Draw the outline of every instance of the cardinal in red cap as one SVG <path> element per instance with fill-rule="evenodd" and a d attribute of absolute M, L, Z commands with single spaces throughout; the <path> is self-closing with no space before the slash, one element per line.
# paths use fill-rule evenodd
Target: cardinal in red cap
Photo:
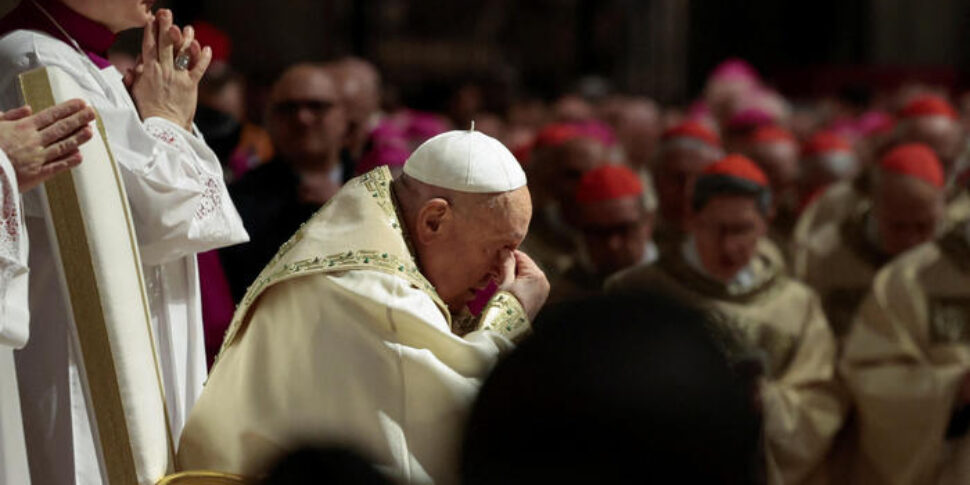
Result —
<path fill-rule="evenodd" d="M 896 143 L 920 142 L 925 144 L 935 151 L 946 172 L 950 172 L 963 147 L 965 134 L 955 109 L 945 98 L 931 94 L 922 94 L 914 97 L 908 101 L 898 113 L 899 121 L 896 128 Z"/>
<path fill-rule="evenodd" d="M 927 145 L 912 143 L 898 146 L 882 157 L 879 161 L 872 192 L 873 217 L 876 225 L 879 246 L 887 255 L 895 255 L 934 237 L 943 217 L 945 202 L 944 190 L 945 182 L 942 164 L 932 149 Z"/>
<path fill-rule="evenodd" d="M 578 249 L 575 243 L 577 237 L 575 199 L 576 188 L 583 174 L 603 164 L 606 157 L 606 145 L 588 130 L 576 123 L 556 123 L 545 126 L 539 133 L 525 168 L 529 178 L 534 211 L 529 233 L 522 245 L 525 251 L 534 258 L 550 279 L 554 279 L 570 266 Z"/>
<path fill-rule="evenodd" d="M 779 247 L 787 251 L 797 218 L 799 206 L 799 180 L 801 172 L 799 164 L 799 143 L 795 136 L 785 128 L 775 125 L 763 125 L 752 131 L 743 145 L 743 153 L 748 156 L 762 169 L 769 179 L 774 201 L 774 208 L 769 238 Z"/>
<path fill-rule="evenodd" d="M 819 131 L 811 136 L 802 147 L 801 162 L 800 194 L 799 213 L 806 206 L 813 201 L 831 184 L 844 180 L 852 180 L 859 174 L 861 167 L 858 157 L 848 139 L 843 136 L 832 131 Z"/>
<path fill-rule="evenodd" d="M 683 237 L 689 205 L 688 188 L 703 169 L 723 156 L 719 135 L 701 123 L 694 121 L 685 121 L 668 129 L 662 134 L 660 146 L 652 169 L 659 205 L 660 218 L 655 237 L 662 252 L 667 244 L 676 245 Z"/>
<path fill-rule="evenodd" d="M 581 234 L 579 256 L 562 276 L 553 281 L 550 301 L 555 302 L 583 298 L 601 293 L 604 281 L 610 275 L 620 270 L 639 264 L 649 264 L 657 258 L 658 252 L 651 240 L 653 223 L 653 215 L 648 209 L 646 202 L 648 195 L 640 178 L 633 170 L 624 165 L 606 164 L 585 173 L 578 184 L 575 196 L 578 213 L 578 227 Z"/>
<path fill-rule="evenodd" d="M 753 399 L 763 411 L 766 483 L 805 483 L 819 474 L 834 437 L 840 429 L 847 407 L 835 385 L 834 366 L 836 343 L 827 323 L 819 300 L 811 289 L 786 275 L 783 267 L 763 246 L 771 203 L 770 179 L 752 160 L 740 155 L 729 155 L 704 169 L 694 185 L 688 237 L 676 251 L 664 253 L 655 264 L 626 269 L 606 281 L 607 293 L 657 291 L 694 304 L 709 312 L 718 324 L 710 328 L 739 373 L 757 383 L 751 390 Z"/>
<path fill-rule="evenodd" d="M 796 249 L 793 266 L 796 275 L 818 291 L 823 300 L 834 332 L 842 336 L 847 330 L 862 298 L 868 290 L 878 270 L 895 256 L 915 246 L 934 238 L 942 224 L 944 212 L 944 176 L 941 164 L 933 151 L 926 145 L 913 143 L 897 146 L 885 154 L 874 167 L 870 192 L 870 202 L 844 220 L 822 228 Z"/>
<path fill-rule="evenodd" d="M 773 191 L 782 192 L 790 189 L 797 180 L 799 173 L 799 146 L 798 141 L 791 132 L 777 125 L 764 125 L 753 130 L 746 141 L 744 152 L 763 169 L 770 180 Z"/>

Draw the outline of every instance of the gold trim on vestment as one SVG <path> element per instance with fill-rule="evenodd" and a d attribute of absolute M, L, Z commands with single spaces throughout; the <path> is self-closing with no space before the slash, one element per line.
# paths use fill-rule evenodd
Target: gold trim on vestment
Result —
<path fill-rule="evenodd" d="M 339 194 L 325 204 L 308 222 L 314 222 L 339 196 L 356 197 L 358 203 L 365 204 L 370 201 L 377 205 L 385 217 L 387 225 L 380 230 L 389 230 L 388 237 L 399 237 L 404 243 L 397 255 L 392 252 L 370 249 L 356 249 L 285 262 L 287 255 L 306 237 L 307 223 L 302 225 L 289 240 L 285 242 L 249 288 L 234 315 L 216 361 L 238 337 L 248 321 L 252 307 L 264 292 L 271 286 L 297 277 L 357 270 L 374 270 L 401 277 L 426 294 L 435 302 L 449 326 L 456 334 L 461 335 L 446 304 L 441 299 L 434 287 L 421 272 L 398 211 L 391 186 L 392 176 L 386 166 L 382 166 L 348 182 Z M 520 338 L 528 332 L 530 326 L 520 303 L 510 293 L 500 292 L 489 302 L 476 327 L 494 331 L 514 340 Z M 344 194 L 344 190 L 363 190 L 360 194 Z"/>
<path fill-rule="evenodd" d="M 108 482 L 114 484 L 137 484 L 137 474 L 126 421 L 98 283 L 91 258 L 84 218 L 78 201 L 72 173 L 68 171 L 51 178 L 44 184 L 69 295 L 70 306 L 75 322 L 92 403 L 103 453 Z M 20 81 L 23 97 L 35 113 L 56 105 L 46 69 L 42 68 L 20 74 Z"/>
<path fill-rule="evenodd" d="M 380 271 L 401 277 L 428 295 L 441 310 L 449 325 L 451 325 L 451 316 L 447 306 L 441 299 L 434 287 L 421 273 L 414 258 L 413 251 L 406 257 L 368 249 L 362 249 L 320 256 L 279 265 L 293 247 L 305 237 L 305 222 L 288 241 L 284 243 L 248 289 L 244 297 L 237 308 L 220 350 L 220 356 L 234 341 L 249 315 L 250 308 L 269 287 L 287 280 L 302 276 L 363 269 Z M 387 217 L 389 228 L 407 242 L 400 218 L 397 213 L 390 188 L 392 177 L 386 166 L 382 166 L 348 182 L 343 190 L 362 188 Z M 309 219 L 314 219 L 332 204 L 334 197 Z"/>
<path fill-rule="evenodd" d="M 156 485 L 238 485 L 247 483 L 244 477 L 238 475 L 220 472 L 208 471 L 187 471 L 173 474 L 165 477 L 158 481 Z"/>
<path fill-rule="evenodd" d="M 481 313 L 478 329 L 492 331 L 504 336 L 513 342 L 517 342 L 530 334 L 531 329 L 526 312 L 516 297 L 507 291 L 499 291 L 489 301 Z"/>

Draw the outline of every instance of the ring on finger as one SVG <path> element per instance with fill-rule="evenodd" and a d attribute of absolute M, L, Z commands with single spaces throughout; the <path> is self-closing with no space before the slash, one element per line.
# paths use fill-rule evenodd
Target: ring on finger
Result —
<path fill-rule="evenodd" d="M 188 52 L 181 52 L 174 58 L 174 65 L 176 70 L 184 70 L 188 69 L 190 62 L 190 56 Z"/>

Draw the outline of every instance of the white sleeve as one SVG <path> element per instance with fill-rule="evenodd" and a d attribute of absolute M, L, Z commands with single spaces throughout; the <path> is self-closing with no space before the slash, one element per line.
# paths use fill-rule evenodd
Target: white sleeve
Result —
<path fill-rule="evenodd" d="M 247 241 L 248 237 L 237 212 L 230 199 L 223 179 L 221 166 L 216 156 L 197 133 L 192 133 L 164 119 L 152 118 L 143 121 L 122 82 L 120 73 L 110 68 L 99 72 L 89 61 L 64 43 L 35 32 L 17 31 L 0 40 L 0 83 L 4 110 L 19 104 L 16 73 L 42 66 L 56 66 L 72 77 L 85 92 L 85 98 L 97 110 L 105 128 L 110 149 L 121 170 L 132 211 L 143 262 L 148 265 L 157 265 L 208 250 Z"/>
<path fill-rule="evenodd" d="M 199 252 L 248 241 L 248 236 L 227 191 L 218 159 L 201 137 L 161 118 L 149 118 L 142 123 L 134 110 L 103 109 L 98 111 L 105 124 L 114 157 L 121 166 L 127 194 L 132 208 L 142 259 L 145 264 L 160 264 Z"/>
<path fill-rule="evenodd" d="M 27 253 L 28 243 L 27 234 L 24 226 L 17 180 L 13 167 L 6 155 L 0 150 L 0 344 L 17 348 L 21 347 L 26 343 L 29 333 L 29 315 L 27 293 Z"/>
<path fill-rule="evenodd" d="M 441 310 L 425 292 L 414 287 L 403 279 L 380 271 L 356 270 L 328 276 L 335 284 L 370 300 L 381 304 L 373 321 L 390 325 L 398 342 L 407 346 L 412 345 L 429 350 L 453 368 L 458 369 L 465 375 L 483 377 L 503 354 L 514 348 L 514 344 L 500 333 L 485 329 L 475 331 L 463 337 L 454 334 Z"/>

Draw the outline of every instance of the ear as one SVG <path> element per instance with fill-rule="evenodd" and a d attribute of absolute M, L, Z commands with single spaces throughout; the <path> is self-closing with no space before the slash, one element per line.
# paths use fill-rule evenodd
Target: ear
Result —
<path fill-rule="evenodd" d="M 421 245 L 425 246 L 440 238 L 446 231 L 448 225 L 453 218 L 453 210 L 449 202 L 442 198 L 433 198 L 424 203 L 418 213 L 416 223 L 416 234 L 413 235 Z"/>

